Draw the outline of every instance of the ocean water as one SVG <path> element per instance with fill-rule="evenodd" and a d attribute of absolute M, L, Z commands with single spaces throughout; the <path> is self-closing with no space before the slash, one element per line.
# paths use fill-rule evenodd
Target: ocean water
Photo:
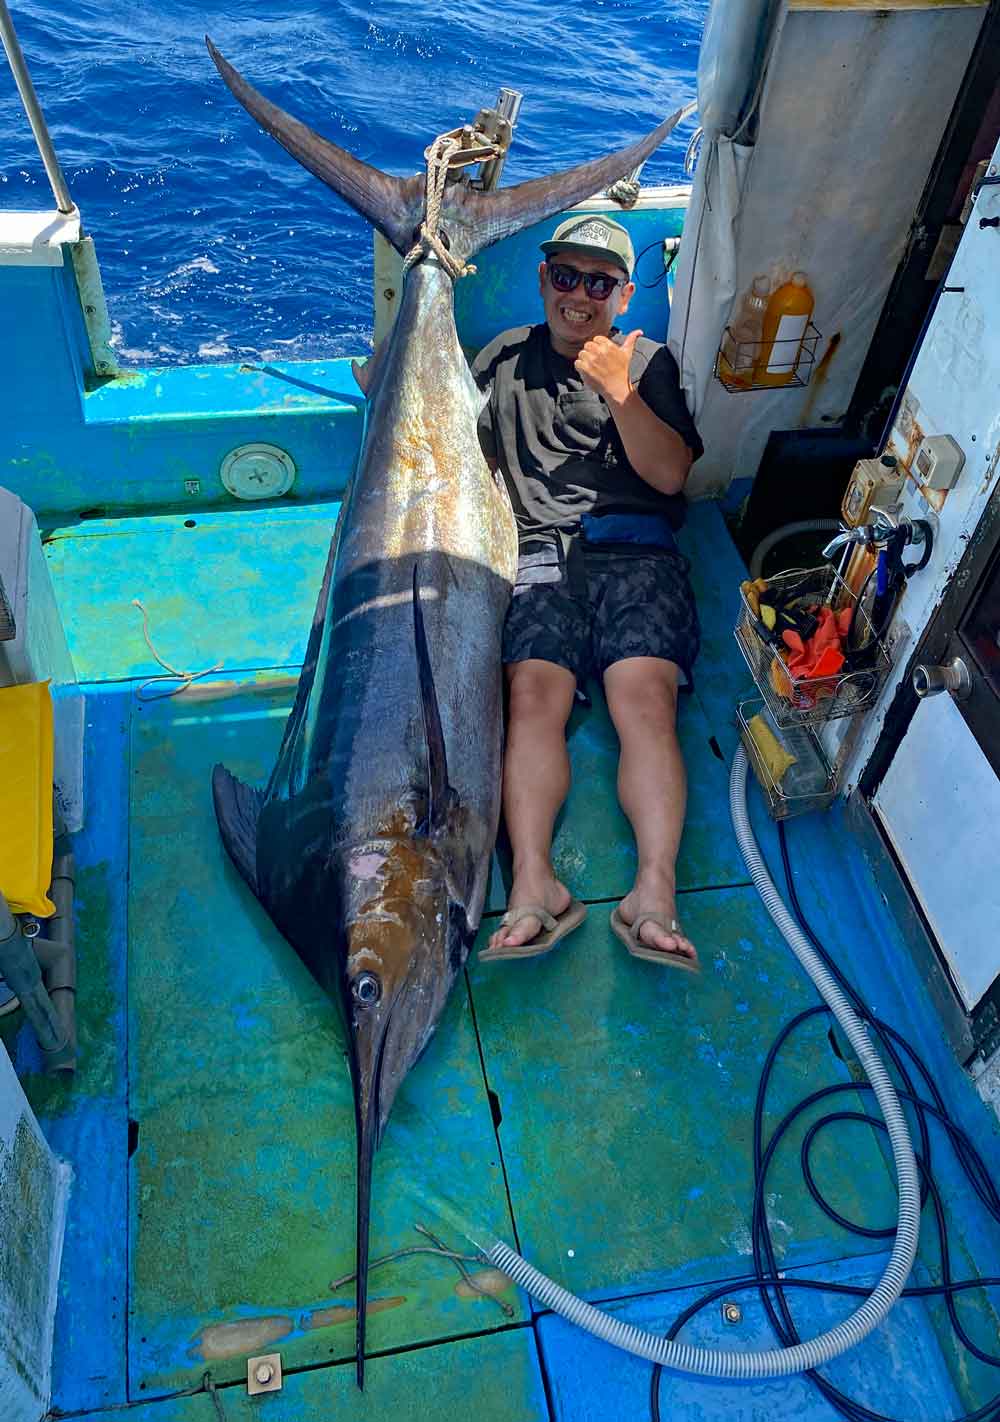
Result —
<path fill-rule="evenodd" d="M 533 0 L 468 0 L 441 13 L 426 0 L 333 1 L 271 0 L 138 0 L 111 10 L 93 0 L 9 0 L 13 17 L 72 195 L 97 246 L 119 356 L 126 364 L 338 356 L 369 348 L 372 324 L 370 227 L 264 134 L 230 96 L 209 59 L 202 38 L 207 31 L 227 58 L 269 98 L 364 160 L 399 175 L 421 170 L 423 148 L 439 133 L 468 120 L 505 85 L 524 92 L 522 112 L 502 181 L 509 185 L 633 143 L 672 110 L 695 97 L 695 71 L 707 0 L 578 0 L 572 7 Z M 51 194 L 9 71 L 0 72 L 0 208 L 50 208 Z M 644 182 L 683 182 L 683 154 L 694 127 L 689 121 L 649 160 Z"/>

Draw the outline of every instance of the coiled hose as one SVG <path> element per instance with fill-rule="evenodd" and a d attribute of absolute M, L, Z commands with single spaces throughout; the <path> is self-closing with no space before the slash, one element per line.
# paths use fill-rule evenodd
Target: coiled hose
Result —
<path fill-rule="evenodd" d="M 769 875 L 750 827 L 746 798 L 748 761 L 742 746 L 735 755 L 730 780 L 730 810 L 735 833 L 749 873 L 770 916 L 838 1021 L 868 1078 L 884 1118 L 896 1168 L 899 1199 L 899 1222 L 889 1261 L 879 1283 L 861 1306 L 843 1322 L 813 1339 L 789 1347 L 755 1351 L 714 1350 L 682 1344 L 628 1324 L 583 1301 L 535 1269 L 505 1243 L 496 1242 L 486 1249 L 491 1262 L 542 1304 L 598 1338 L 646 1360 L 682 1372 L 727 1379 L 758 1379 L 814 1370 L 862 1341 L 882 1320 L 902 1292 L 914 1261 L 919 1234 L 920 1196 L 917 1167 L 903 1111 L 888 1073 L 869 1038 L 868 1030 L 786 906 Z"/>

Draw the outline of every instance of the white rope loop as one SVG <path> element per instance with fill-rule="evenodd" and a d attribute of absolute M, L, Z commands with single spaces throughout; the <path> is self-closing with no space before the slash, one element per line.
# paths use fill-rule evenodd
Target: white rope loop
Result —
<path fill-rule="evenodd" d="M 440 135 L 429 149 L 425 193 L 425 212 L 417 240 L 404 258 L 403 267 L 404 273 L 425 255 L 432 251 L 453 280 L 476 273 L 476 266 L 459 261 L 446 248 L 439 235 L 440 212 L 451 155 L 462 148 L 461 140 L 449 135 Z"/>

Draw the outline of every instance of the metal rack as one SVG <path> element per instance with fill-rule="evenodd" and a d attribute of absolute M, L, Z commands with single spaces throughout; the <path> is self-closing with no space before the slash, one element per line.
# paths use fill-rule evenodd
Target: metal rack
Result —
<path fill-rule="evenodd" d="M 794 676 L 788 669 L 779 640 L 771 635 L 753 610 L 741 588 L 741 609 L 735 630 L 736 640 L 772 717 L 778 727 L 814 725 L 865 711 L 874 703 L 890 671 L 891 661 L 869 618 L 847 585 L 830 565 L 817 568 L 792 570 L 768 579 L 768 587 L 788 605 L 829 606 L 835 611 L 852 606 L 854 626 L 853 645 L 843 669 L 835 675 L 819 678 Z"/>
<path fill-rule="evenodd" d="M 829 807 L 837 793 L 836 777 L 814 731 L 807 726 L 779 727 L 775 722 L 763 698 L 752 697 L 744 700 L 737 705 L 737 718 L 741 738 L 767 801 L 771 818 L 780 820 Z M 794 757 L 794 761 L 777 780 L 763 756 L 750 724 L 757 715 L 762 716 L 765 724 L 783 750 Z"/>
<path fill-rule="evenodd" d="M 803 336 L 788 340 L 737 342 L 729 325 L 725 328 L 716 358 L 714 374 L 729 393 L 742 393 L 753 390 L 773 390 L 805 386 L 809 382 L 816 359 L 816 351 L 823 334 L 809 321 Z M 767 361 L 777 360 L 780 365 L 787 365 L 787 372 L 782 372 L 779 378 L 759 379 L 759 369 L 766 350 Z"/>

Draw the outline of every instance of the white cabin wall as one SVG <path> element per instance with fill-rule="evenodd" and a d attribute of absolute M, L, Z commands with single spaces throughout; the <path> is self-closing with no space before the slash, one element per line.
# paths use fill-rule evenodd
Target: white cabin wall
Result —
<path fill-rule="evenodd" d="M 907 583 L 890 628 L 894 667 L 876 706 L 853 730 L 844 722 L 832 722 L 827 733 L 831 750 L 838 750 L 840 736 L 849 734 L 853 745 L 843 747 L 842 785 L 846 794 L 856 785 L 880 735 L 886 714 L 911 654 L 933 616 L 980 520 L 1000 477 L 1000 228 L 980 228 L 980 219 L 1000 216 L 1000 184 L 989 184 L 979 189 L 943 291 L 916 357 L 887 448 L 906 463 L 915 444 L 904 427 L 913 412 L 922 435 L 952 435 L 966 458 L 954 488 L 944 493 L 930 492 L 935 507 L 911 479 L 903 490 L 901 513 L 907 517 L 930 519 L 936 533 L 930 565 Z M 989 167 L 992 177 L 1000 176 L 1000 144 Z M 987 815 L 983 825 L 990 833 L 993 822 Z"/>
<path fill-rule="evenodd" d="M 689 218 L 682 244 L 669 341 L 681 361 L 687 393 L 707 450 L 688 481 L 691 497 L 724 492 L 733 478 L 754 477 L 771 430 L 836 424 L 849 403 L 986 11 L 980 5 L 907 9 L 794 8 L 787 14 L 775 51 L 763 99 L 759 137 L 750 157 L 734 234 L 735 289 L 739 296 L 759 271 L 778 279 L 800 268 L 808 274 L 816 301 L 813 319 L 824 338 L 818 349 L 818 367 L 808 387 L 730 393 L 710 374 L 729 308 L 710 261 L 699 262 L 695 228 Z M 695 181 L 692 216 L 710 149 L 706 142 Z"/>

